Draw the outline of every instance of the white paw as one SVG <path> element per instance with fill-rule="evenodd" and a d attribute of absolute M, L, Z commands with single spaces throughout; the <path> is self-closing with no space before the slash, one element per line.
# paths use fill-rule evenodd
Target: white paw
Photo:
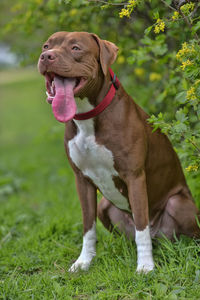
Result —
<path fill-rule="evenodd" d="M 139 264 L 137 267 L 137 272 L 140 273 L 144 273 L 146 274 L 154 269 L 154 263 L 149 263 L 151 264 Z"/>
<path fill-rule="evenodd" d="M 93 258 L 96 254 L 96 226 L 95 221 L 91 229 L 84 235 L 83 239 L 83 243 L 82 250 L 80 255 L 73 265 L 70 267 L 68 271 L 74 273 L 72 272 L 77 272 L 78 270 L 82 270 L 86 271 L 88 270 L 90 265 Z"/>
<path fill-rule="evenodd" d="M 77 272 L 79 270 L 87 271 L 88 270 L 91 263 L 91 260 L 84 260 L 80 258 L 78 258 L 72 265 L 69 269 L 68 271 L 72 273 Z"/>

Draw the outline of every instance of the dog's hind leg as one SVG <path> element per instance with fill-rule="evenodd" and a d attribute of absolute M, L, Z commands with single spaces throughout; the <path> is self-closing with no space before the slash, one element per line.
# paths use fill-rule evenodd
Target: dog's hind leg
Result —
<path fill-rule="evenodd" d="M 112 232 L 115 229 L 121 233 L 125 234 L 128 239 L 133 240 L 135 239 L 135 227 L 134 222 L 132 216 L 128 213 L 120 209 L 113 205 L 110 201 L 103 197 L 98 205 L 98 209 L 97 211 L 98 217 L 106 229 Z"/>
<path fill-rule="evenodd" d="M 191 197 L 184 192 L 180 192 L 180 193 L 170 197 L 166 206 L 165 210 L 163 214 L 160 228 L 160 232 L 167 236 L 169 239 L 173 239 L 175 233 L 177 237 L 181 234 L 186 235 L 190 237 L 194 237 L 199 238 L 200 236 L 200 229 L 197 223 L 196 218 L 200 219 L 200 216 L 197 208 Z"/>

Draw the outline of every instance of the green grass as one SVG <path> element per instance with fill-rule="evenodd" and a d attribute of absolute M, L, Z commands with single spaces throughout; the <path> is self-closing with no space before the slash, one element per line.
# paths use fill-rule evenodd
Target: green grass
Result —
<path fill-rule="evenodd" d="M 115 237 L 107 232 L 98 221 L 97 228 L 98 239 L 97 250 L 97 256 L 88 272 L 80 272 L 76 274 L 70 274 L 66 271 L 80 253 L 82 240 L 82 222 L 81 211 L 75 188 L 74 177 L 65 155 L 63 143 L 64 126 L 56 121 L 52 115 L 51 108 L 45 101 L 44 81 L 35 71 L 20 71 L 0 73 L 0 90 L 1 94 L 0 107 L 0 299 L 12 300 L 23 299 L 166 299 L 200 299 L 200 253 L 198 241 L 183 237 L 173 244 L 165 239 L 154 241 L 154 255 L 156 270 L 147 275 L 136 273 L 136 248 L 134 244 L 128 241 L 123 237 Z"/>

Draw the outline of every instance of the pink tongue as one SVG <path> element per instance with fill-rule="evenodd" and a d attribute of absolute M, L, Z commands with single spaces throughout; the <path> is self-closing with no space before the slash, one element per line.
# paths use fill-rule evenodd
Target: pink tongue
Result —
<path fill-rule="evenodd" d="M 56 119 L 60 122 L 64 122 L 64 123 L 72 119 L 76 113 L 76 105 L 74 97 L 73 89 L 75 85 L 75 79 L 73 78 L 64 78 L 57 76 L 55 76 L 54 80 L 56 92 L 56 94 L 53 100 L 52 105 L 53 113 Z"/>

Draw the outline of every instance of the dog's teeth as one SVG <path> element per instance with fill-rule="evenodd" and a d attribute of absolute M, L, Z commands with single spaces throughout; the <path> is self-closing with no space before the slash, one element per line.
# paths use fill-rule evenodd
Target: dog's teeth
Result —
<path fill-rule="evenodd" d="M 54 97 L 50 95 L 49 94 L 46 90 L 46 96 L 47 94 L 48 98 L 52 98 L 53 100 Z"/>
<path fill-rule="evenodd" d="M 50 88 L 51 90 L 52 95 L 54 92 L 53 86 L 51 86 Z"/>
<path fill-rule="evenodd" d="M 54 89 L 55 85 L 54 81 L 52 81 L 52 82 L 52 86 Z"/>

